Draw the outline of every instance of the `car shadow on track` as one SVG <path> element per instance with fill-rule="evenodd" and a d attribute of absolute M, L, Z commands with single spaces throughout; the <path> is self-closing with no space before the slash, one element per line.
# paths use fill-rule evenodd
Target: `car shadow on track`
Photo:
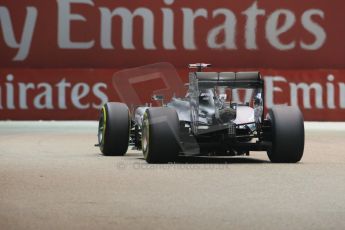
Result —
<path fill-rule="evenodd" d="M 209 156 L 180 156 L 172 163 L 177 164 L 263 164 L 270 163 L 270 161 L 268 160 L 257 159 L 252 157 L 241 156 L 233 157 L 229 157 Z M 139 152 L 133 153 L 129 152 L 124 156 L 122 156 L 125 161 L 125 159 L 132 160 L 140 160 L 146 162 L 144 158 L 142 157 L 142 153 L 137 153 Z M 98 153 L 97 155 L 100 157 L 106 157 L 103 155 Z M 109 156 L 110 158 L 115 156 Z"/>
<path fill-rule="evenodd" d="M 200 157 L 184 156 L 180 156 L 175 162 L 175 163 L 188 164 L 252 164 L 265 163 L 269 163 L 269 161 L 258 159 L 246 157 L 206 157 L 204 156 Z"/>
<path fill-rule="evenodd" d="M 270 161 L 246 157 L 217 157 L 197 156 L 181 156 L 177 158 L 177 160 L 173 163 L 176 164 L 261 164 L 270 163 Z M 139 158 L 135 158 L 145 161 L 145 159 L 141 157 Z"/>

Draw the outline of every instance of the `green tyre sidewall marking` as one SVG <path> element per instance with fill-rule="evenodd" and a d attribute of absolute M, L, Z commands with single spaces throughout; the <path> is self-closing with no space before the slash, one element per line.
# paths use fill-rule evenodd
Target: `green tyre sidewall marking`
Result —
<path fill-rule="evenodd" d="M 143 126 L 144 126 L 146 130 L 145 129 L 146 143 L 146 147 L 145 149 L 143 148 L 144 159 L 146 160 L 148 156 L 149 148 L 149 144 L 150 140 L 149 135 L 150 137 L 150 131 L 149 126 L 150 126 L 147 112 L 145 112 L 143 118 Z M 143 138 L 144 140 L 144 135 L 142 135 L 142 143 L 144 143 Z M 142 147 L 144 147 L 143 145 Z"/>
<path fill-rule="evenodd" d="M 106 111 L 105 104 L 102 108 L 103 118 L 103 129 L 102 138 L 102 142 L 100 143 L 101 149 L 103 152 L 105 141 L 106 125 L 107 119 L 106 115 Z"/>
<path fill-rule="evenodd" d="M 131 115 L 129 109 L 128 111 L 128 140 L 130 140 L 131 130 Z"/>

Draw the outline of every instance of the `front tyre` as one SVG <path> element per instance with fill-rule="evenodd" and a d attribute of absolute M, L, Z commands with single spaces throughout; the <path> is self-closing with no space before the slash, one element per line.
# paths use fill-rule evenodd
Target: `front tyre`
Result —
<path fill-rule="evenodd" d="M 170 108 L 166 107 L 159 107 L 155 108 L 151 108 L 147 109 L 145 113 L 143 118 L 142 135 L 142 147 L 145 160 L 149 163 L 166 163 L 174 161 L 178 155 L 179 151 L 179 122 L 178 117 L 176 111 Z"/>
<path fill-rule="evenodd" d="M 271 123 L 271 128 L 272 148 L 267 152 L 270 160 L 275 163 L 295 163 L 300 161 L 303 155 L 305 134 L 304 133 L 304 123 L 303 116 L 301 112 L 297 107 L 285 106 L 281 106 L 272 108 L 269 112 L 269 116 Z"/>
<path fill-rule="evenodd" d="M 100 149 L 103 154 L 107 156 L 123 156 L 127 151 L 129 142 L 130 126 L 130 120 L 129 110 L 126 104 L 114 102 L 107 102 L 102 108 L 99 121 L 98 134 L 98 141 Z"/>

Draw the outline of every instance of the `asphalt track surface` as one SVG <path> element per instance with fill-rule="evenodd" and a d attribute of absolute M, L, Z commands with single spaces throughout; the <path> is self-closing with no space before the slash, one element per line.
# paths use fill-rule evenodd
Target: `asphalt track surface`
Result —
<path fill-rule="evenodd" d="M 250 157 L 224 158 L 182 158 L 177 164 L 161 165 L 147 165 L 139 152 L 131 151 L 124 157 L 103 157 L 93 145 L 96 141 L 96 122 L 73 122 L 69 123 L 51 122 L 0 122 L 0 229 L 150 229 L 199 229 L 345 229 L 345 123 L 306 123 L 306 142 L 304 159 L 298 164 L 270 164 L 265 153 L 254 153 Z"/>

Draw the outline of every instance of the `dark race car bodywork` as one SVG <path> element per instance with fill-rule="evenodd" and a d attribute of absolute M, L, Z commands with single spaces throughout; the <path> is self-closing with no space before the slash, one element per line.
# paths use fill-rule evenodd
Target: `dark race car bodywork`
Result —
<path fill-rule="evenodd" d="M 265 120 L 264 113 L 264 83 L 259 72 L 202 72 L 202 68 L 207 67 L 207 64 L 197 64 L 189 66 L 199 70 L 189 73 L 189 79 L 188 90 L 184 98 L 173 97 L 168 103 L 164 104 L 162 96 L 153 96 L 153 100 L 161 100 L 162 107 L 139 106 L 134 109 L 130 117 L 128 109 L 123 109 L 124 105 L 120 103 L 107 103 L 102 110 L 99 128 L 99 145 L 111 149 L 107 152 L 101 151 L 107 155 L 123 155 L 125 151 L 119 152 L 115 146 L 126 146 L 131 145 L 138 149 L 142 149 L 146 160 L 150 163 L 162 163 L 172 161 L 179 155 L 225 155 L 229 156 L 242 155 L 249 155 L 249 151 L 267 151 L 269 158 L 274 162 L 297 162 L 302 158 L 304 146 L 304 133 L 303 118 L 300 109 L 286 106 L 282 107 L 272 108 Z M 119 113 L 124 114 L 120 123 L 128 123 L 126 132 L 117 133 L 115 121 L 111 124 L 103 119 L 107 116 L 117 117 Z M 115 143 L 111 140 L 107 141 L 106 129 L 114 130 L 112 134 L 107 135 L 129 136 L 124 143 Z M 246 99 L 243 103 L 238 100 L 238 96 L 241 92 L 246 94 Z"/>

